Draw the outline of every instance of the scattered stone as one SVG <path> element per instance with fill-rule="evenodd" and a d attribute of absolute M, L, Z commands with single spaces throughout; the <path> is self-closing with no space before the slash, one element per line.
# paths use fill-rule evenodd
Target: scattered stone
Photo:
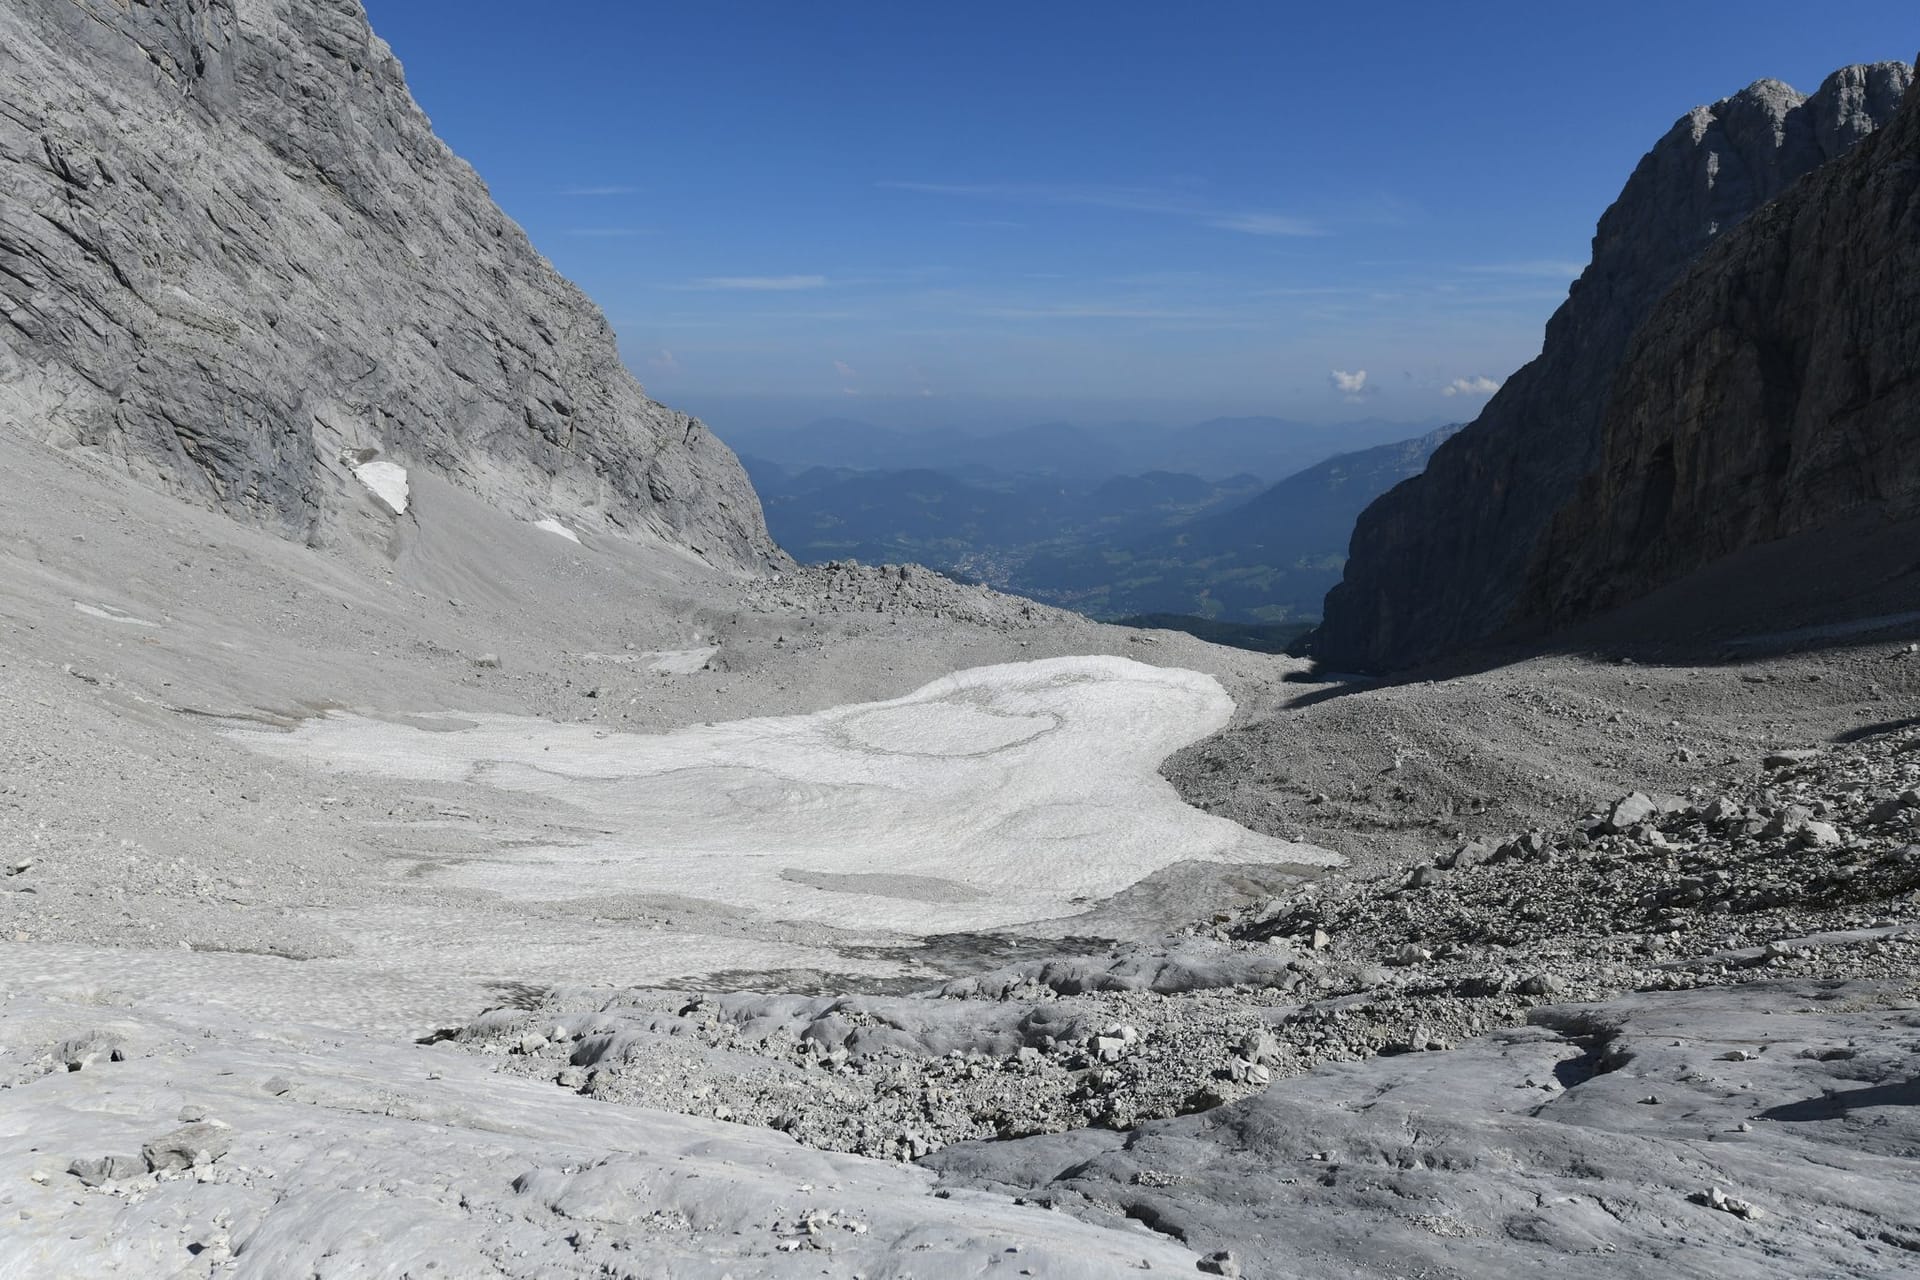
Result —
<path fill-rule="evenodd" d="M 1728 1195 L 1719 1187 L 1713 1187 L 1703 1196 L 1694 1196 L 1696 1203 L 1704 1203 L 1712 1208 L 1751 1221 L 1760 1219 L 1765 1216 L 1761 1210 L 1746 1200 Z"/>
<path fill-rule="evenodd" d="M 1229 1250 L 1219 1250 L 1206 1255 L 1197 1262 L 1197 1270 L 1206 1274 L 1232 1278 L 1237 1278 L 1243 1275 L 1242 1267 L 1236 1255 Z"/>
<path fill-rule="evenodd" d="M 56 1061 L 70 1072 L 80 1071 L 103 1061 L 119 1062 L 124 1059 L 121 1036 L 96 1029 L 61 1042 L 55 1049 L 53 1055 Z"/>
<path fill-rule="evenodd" d="M 210 1164 L 227 1154 L 232 1144 L 231 1133 L 225 1125 L 212 1121 L 190 1124 L 144 1144 L 141 1155 L 150 1171 L 184 1170 Z"/>
<path fill-rule="evenodd" d="M 114 1154 L 100 1157 L 75 1159 L 69 1166 L 68 1172 L 90 1187 L 99 1186 L 108 1182 L 139 1176 L 148 1172 L 147 1163 L 139 1156 Z"/>
<path fill-rule="evenodd" d="M 1659 807 L 1649 795 L 1639 792 L 1634 792 L 1614 802 L 1608 810 L 1605 821 L 1606 828 L 1614 832 L 1623 832 L 1659 813 Z"/>
<path fill-rule="evenodd" d="M 1724 824 L 1744 818 L 1745 814 L 1744 808 L 1725 796 L 1719 796 L 1702 811 L 1702 815 L 1707 821 L 1717 824 Z"/>
<path fill-rule="evenodd" d="M 1823 848 L 1839 845 L 1842 841 L 1839 831 L 1833 824 L 1823 821 L 1808 821 L 1800 828 L 1799 836 L 1802 843 L 1809 846 Z"/>

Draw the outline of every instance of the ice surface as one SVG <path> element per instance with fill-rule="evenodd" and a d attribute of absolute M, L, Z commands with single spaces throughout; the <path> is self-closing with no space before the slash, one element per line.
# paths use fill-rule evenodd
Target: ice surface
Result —
<path fill-rule="evenodd" d="M 408 506 L 409 487 L 406 469 L 392 462 L 376 460 L 359 464 L 352 469 L 355 475 L 394 515 L 404 514 Z"/>
<path fill-rule="evenodd" d="M 902 698 L 803 715 L 704 725 L 658 735 L 621 734 L 522 717 L 470 715 L 471 727 L 433 733 L 387 720 L 338 713 L 308 722 L 290 734 L 241 733 L 262 751 L 347 772 L 474 785 L 550 797 L 576 806 L 600 835 L 584 842 L 508 849 L 443 870 L 448 881 L 528 900 L 564 900 L 593 894 L 668 893 L 760 911 L 773 918 L 882 927 L 918 934 L 998 927 L 1065 916 L 1180 860 L 1332 865 L 1339 857 L 1317 847 L 1268 838 L 1185 805 L 1156 769 L 1167 754 L 1225 725 L 1233 703 L 1212 677 L 1110 657 L 1074 657 L 973 669 L 946 677 Z M 955 891 L 930 895 L 935 882 Z"/>

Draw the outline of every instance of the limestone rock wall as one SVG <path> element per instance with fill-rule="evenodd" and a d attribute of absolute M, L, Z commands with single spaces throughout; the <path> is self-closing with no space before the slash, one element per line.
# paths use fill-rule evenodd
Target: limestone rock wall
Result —
<path fill-rule="evenodd" d="M 571 524 L 696 548 L 717 565 L 750 571 L 776 557 L 752 489 L 731 453 L 694 420 L 650 400 L 620 363 L 612 331 L 599 311 L 539 255 L 470 169 L 437 138 L 356 0 L 33 0 L 0 8 L 0 423 L 55 443 L 109 455 L 145 481 L 316 543 L 360 494 L 348 466 L 370 449 L 403 466 L 430 468 L 522 517 L 558 515 Z"/>
<path fill-rule="evenodd" d="M 1901 521 L 1920 513 L 1920 94 L 1914 94 L 1891 124 L 1760 211 L 1710 249 L 1638 330 L 1610 394 L 1597 467 L 1558 515 L 1542 545 L 1515 620 L 1522 629 L 1557 627 L 1626 601 L 1737 550 L 1859 518 Z"/>
<path fill-rule="evenodd" d="M 1507 630 L 1548 525 L 1600 459 L 1601 429 L 1614 379 L 1636 329 L 1701 252 L 1766 202 L 1891 119 L 1912 77 L 1905 63 L 1843 68 L 1805 98 L 1778 81 L 1764 81 L 1684 117 L 1644 157 L 1597 227 L 1591 263 L 1547 326 L 1541 355 L 1511 378 L 1473 423 L 1438 450 L 1422 475 L 1401 484 L 1370 506 L 1357 523 L 1343 580 L 1327 597 L 1324 623 L 1309 644 L 1330 665 L 1368 671 L 1406 667 L 1470 647 Z"/>

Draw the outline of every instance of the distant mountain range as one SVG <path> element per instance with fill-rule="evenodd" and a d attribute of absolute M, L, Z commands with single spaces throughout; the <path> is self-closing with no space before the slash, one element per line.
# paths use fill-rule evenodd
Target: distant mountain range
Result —
<path fill-rule="evenodd" d="M 927 468 L 876 471 L 817 467 L 795 472 L 748 454 L 743 459 L 772 524 L 775 539 L 803 562 L 850 558 L 870 562 L 916 562 L 1003 586 L 1015 580 L 1020 565 L 1043 547 L 1066 551 L 1172 528 L 1205 511 L 1245 501 L 1263 489 L 1261 480 L 1248 474 L 1216 482 L 1182 474 L 1152 473 L 1088 484 L 1041 477 L 963 477 Z"/>
<path fill-rule="evenodd" d="M 977 458 L 948 470 L 925 466 L 891 469 L 815 466 L 797 469 L 750 454 L 742 455 L 776 541 L 801 561 L 916 562 L 1103 618 L 1156 614 L 1159 625 L 1182 616 L 1238 624 L 1295 623 L 1318 618 L 1322 595 L 1339 578 L 1354 520 L 1367 503 L 1424 467 L 1428 455 L 1458 427 L 1447 426 L 1419 436 L 1323 459 L 1272 485 L 1245 471 L 1219 480 L 1166 469 L 1094 480 L 1086 466 L 1020 474 L 997 470 Z M 851 422 L 815 424 L 811 439 L 896 445 L 898 433 Z M 1047 456 L 1036 440 L 1059 444 L 1064 465 L 1068 427 L 1023 432 L 1025 461 Z M 1193 430 L 1256 433 L 1246 421 L 1206 424 Z"/>
<path fill-rule="evenodd" d="M 1125 541 L 1113 540 L 1064 553 L 1042 550 L 1024 562 L 1011 588 L 1094 616 L 1111 618 L 1142 614 L 1187 614 L 1216 620 L 1279 623 L 1318 618 L 1325 592 L 1339 581 L 1354 523 L 1362 510 L 1381 494 L 1422 471 L 1435 448 L 1461 428 L 1450 424 L 1414 438 L 1335 456 L 1299 472 L 1242 503 L 1206 512 L 1173 527 Z"/>
<path fill-rule="evenodd" d="M 1275 417 L 1220 418 L 1176 428 L 1134 423 L 1087 426 L 1055 421 L 980 433 L 961 429 L 908 432 L 846 418 L 824 419 L 786 430 L 722 429 L 725 440 L 738 452 L 792 470 L 819 467 L 882 471 L 928 470 L 963 477 L 1049 476 L 1080 484 L 1154 472 L 1184 474 L 1215 482 L 1247 474 L 1272 483 L 1333 455 L 1399 440 L 1438 424 L 1368 420 L 1331 425 L 1302 423 Z"/>

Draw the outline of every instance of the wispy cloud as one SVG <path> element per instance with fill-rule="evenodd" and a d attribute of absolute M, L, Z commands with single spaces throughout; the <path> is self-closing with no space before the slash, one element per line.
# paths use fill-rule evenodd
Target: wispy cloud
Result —
<path fill-rule="evenodd" d="M 1239 213 L 1207 219 L 1208 226 L 1252 235 L 1274 237 L 1314 237 L 1327 234 L 1309 221 L 1297 218 L 1265 213 Z"/>
<path fill-rule="evenodd" d="M 823 288 L 829 283 L 824 275 L 796 275 L 773 276 L 717 276 L 700 278 L 678 287 L 691 290 L 720 291 L 788 292 Z"/>
<path fill-rule="evenodd" d="M 663 348 L 646 360 L 650 370 L 665 374 L 675 374 L 681 372 L 683 368 L 682 364 L 671 350 Z"/>
<path fill-rule="evenodd" d="M 882 188 L 927 194 L 1026 204 L 1092 207 L 1188 219 L 1210 227 L 1252 235 L 1300 237 L 1325 235 L 1324 230 L 1308 220 L 1274 212 L 1225 208 L 1180 192 L 1149 187 L 1091 184 L 952 183 L 889 180 L 876 184 Z"/>
<path fill-rule="evenodd" d="M 1585 269 L 1585 264 L 1567 260 L 1530 260 L 1505 263 L 1480 264 L 1462 268 L 1467 272 L 1475 274 L 1571 280 L 1579 276 Z"/>
<path fill-rule="evenodd" d="M 1356 397 L 1365 394 L 1369 374 L 1365 369 L 1351 372 L 1334 369 L 1330 371 L 1330 382 L 1335 390 L 1350 397 Z"/>
<path fill-rule="evenodd" d="M 742 312 L 736 314 L 746 318 L 798 322 L 842 321 L 861 318 L 862 312 L 842 309 L 798 310 L 779 309 Z M 733 319 L 722 323 L 733 324 Z"/>
<path fill-rule="evenodd" d="M 833 365 L 837 373 L 844 379 L 852 380 L 858 376 L 856 371 L 844 361 L 836 360 Z"/>
<path fill-rule="evenodd" d="M 997 319 L 1122 319 L 1145 320 L 1198 320 L 1222 318 L 1225 313 L 1214 311 L 1188 310 L 1134 305 L 1095 303 L 1064 303 L 1060 304 L 1025 306 L 995 306 L 981 309 L 978 314 Z"/>
<path fill-rule="evenodd" d="M 1169 212 L 1182 206 L 1165 193 L 1146 188 L 1082 184 L 960 183 L 885 180 L 876 184 L 880 188 L 1015 203 L 1051 205 L 1081 205 L 1146 212 Z"/>
<path fill-rule="evenodd" d="M 1474 376 L 1454 378 L 1442 391 L 1443 396 L 1451 397 L 1460 396 L 1489 396 L 1498 391 L 1503 383 L 1481 375 Z"/>
<path fill-rule="evenodd" d="M 639 188 L 631 185 L 590 185 L 569 187 L 561 190 L 560 194 L 570 197 L 593 198 L 615 197 L 638 194 Z"/>

